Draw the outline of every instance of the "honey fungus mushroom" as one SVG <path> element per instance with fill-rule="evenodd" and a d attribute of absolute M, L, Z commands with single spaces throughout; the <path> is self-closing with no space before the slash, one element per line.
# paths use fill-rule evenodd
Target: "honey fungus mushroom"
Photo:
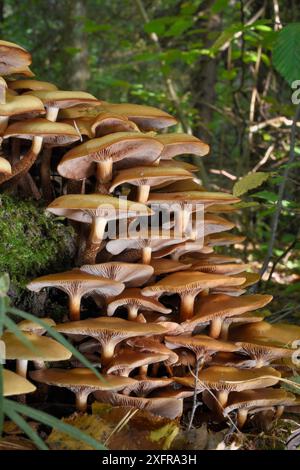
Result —
<path fill-rule="evenodd" d="M 137 318 L 139 310 L 146 311 L 152 311 L 158 312 L 163 314 L 167 314 L 171 313 L 171 309 L 164 307 L 165 306 L 155 299 L 147 297 L 142 294 L 141 289 L 135 288 L 129 288 L 124 290 L 121 294 L 110 299 L 108 299 L 108 303 L 107 312 L 108 316 L 112 316 L 116 311 L 119 307 L 125 307 L 128 313 L 128 320 L 134 320 Z"/>
<path fill-rule="evenodd" d="M 0 75 L 4 75 L 21 74 L 27 76 L 32 76 L 33 74 L 29 67 L 32 61 L 30 53 L 20 46 L 14 43 L 6 41 L 0 40 L 0 56 L 1 60 L 0 65 Z"/>
<path fill-rule="evenodd" d="M 89 369 L 84 368 L 66 369 L 53 369 L 35 371 L 31 372 L 30 377 L 35 381 L 49 385 L 67 388 L 75 394 L 76 398 L 76 407 L 78 411 L 86 412 L 88 395 L 98 390 L 111 391 L 119 391 L 132 384 L 134 380 L 129 378 L 115 375 L 101 375 L 101 380 Z"/>
<path fill-rule="evenodd" d="M 69 335 L 78 335 L 89 336 L 96 339 L 99 343 L 99 348 L 101 351 L 101 357 L 102 363 L 106 365 L 114 355 L 116 345 L 126 339 L 137 336 L 147 336 L 163 334 L 167 331 L 162 325 L 156 324 L 135 322 L 112 317 L 102 317 L 98 318 L 91 318 L 86 320 L 78 321 L 56 325 L 55 329 L 60 332 Z"/>
<path fill-rule="evenodd" d="M 84 256 L 84 263 L 89 264 L 94 264 L 103 239 L 106 225 L 108 221 L 117 220 L 124 218 L 151 215 L 151 210 L 142 204 L 122 199 L 115 198 L 111 196 L 96 194 L 88 194 L 82 195 L 70 194 L 55 199 L 47 208 L 48 211 L 60 216 L 64 216 L 72 220 L 90 224 L 90 233 L 86 245 Z"/>
<path fill-rule="evenodd" d="M 32 333 L 24 332 L 21 334 L 31 343 L 32 349 L 15 336 L 13 333 L 5 332 L 1 338 L 5 345 L 5 358 L 9 360 L 16 360 L 16 370 L 19 375 L 26 377 L 27 371 L 28 361 L 60 361 L 70 359 L 71 355 L 71 352 L 58 342 L 50 338 Z"/>
<path fill-rule="evenodd" d="M 150 279 L 154 272 L 154 270 L 152 266 L 147 265 L 139 263 L 130 263 L 115 261 L 111 261 L 113 262 L 108 262 L 91 265 L 84 265 L 80 267 L 80 270 L 96 276 L 100 276 L 124 283 L 128 287 L 136 287 L 140 286 L 144 284 Z"/>
<path fill-rule="evenodd" d="M 61 273 L 47 275 L 37 278 L 29 283 L 27 287 L 30 291 L 38 292 L 42 289 L 48 287 L 54 287 L 63 291 L 69 295 L 69 304 L 70 320 L 80 320 L 80 306 L 82 297 L 90 293 L 95 293 L 108 296 L 117 295 L 125 288 L 124 284 L 120 282 L 98 276 L 94 276 L 78 269 L 74 269 L 74 270 Z"/>
<path fill-rule="evenodd" d="M 21 395 L 34 392 L 36 388 L 32 383 L 23 377 L 7 369 L 2 369 L 3 377 L 3 395 L 4 397 L 8 396 Z"/>
<path fill-rule="evenodd" d="M 193 317 L 195 297 L 202 291 L 221 285 L 238 285 L 245 281 L 243 278 L 236 278 L 234 279 L 228 276 L 186 271 L 180 271 L 165 277 L 154 285 L 145 287 L 141 292 L 146 296 L 156 296 L 158 297 L 165 293 L 174 293 L 179 294 L 181 300 L 180 305 L 180 313 L 182 322 L 183 321 Z"/>

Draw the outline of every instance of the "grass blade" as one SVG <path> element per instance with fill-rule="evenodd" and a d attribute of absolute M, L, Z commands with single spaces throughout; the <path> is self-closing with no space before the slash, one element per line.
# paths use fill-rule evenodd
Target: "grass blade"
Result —
<path fill-rule="evenodd" d="M 91 446 L 96 450 L 107 450 L 105 446 L 97 441 L 93 438 L 73 426 L 66 423 L 46 413 L 16 402 L 12 402 L 14 410 L 25 415 L 50 427 L 58 429 L 62 432 L 67 434 L 77 440 L 82 441 Z M 5 404 L 10 401 L 10 400 L 4 399 Z"/>
<path fill-rule="evenodd" d="M 5 413 L 11 420 L 12 421 L 18 425 L 20 429 L 24 432 L 37 447 L 38 449 L 43 450 L 49 450 L 45 443 L 43 441 L 38 435 L 24 419 L 24 418 L 17 413 L 10 404 L 15 402 L 13 402 L 9 400 L 5 400 Z"/>

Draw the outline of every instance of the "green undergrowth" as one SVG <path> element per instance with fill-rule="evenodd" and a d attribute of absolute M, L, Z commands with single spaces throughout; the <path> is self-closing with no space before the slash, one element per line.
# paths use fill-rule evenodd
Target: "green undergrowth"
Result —
<path fill-rule="evenodd" d="M 52 272 L 61 271 L 71 267 L 75 249 L 75 235 L 72 227 L 65 225 L 64 221 L 58 219 L 47 213 L 42 202 L 22 199 L 6 195 L 0 195 L 0 273 L 9 272 L 11 281 L 10 295 L 16 305 L 29 304 L 30 294 L 25 291 L 26 283 L 34 277 Z"/>

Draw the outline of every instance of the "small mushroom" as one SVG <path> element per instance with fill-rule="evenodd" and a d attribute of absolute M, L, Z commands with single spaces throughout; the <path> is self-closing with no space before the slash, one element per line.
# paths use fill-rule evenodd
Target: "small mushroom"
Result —
<path fill-rule="evenodd" d="M 167 276 L 152 286 L 148 286 L 142 289 L 143 296 L 159 296 L 165 293 L 169 294 L 174 293 L 179 294 L 181 300 L 180 309 L 181 320 L 185 321 L 193 316 L 195 298 L 201 291 L 222 285 L 238 285 L 245 281 L 243 278 L 236 278 L 234 279 L 228 276 L 186 271 L 181 271 Z"/>
<path fill-rule="evenodd" d="M 128 377 L 129 375 L 134 369 L 139 368 L 143 376 L 147 376 L 147 370 L 149 365 L 158 363 L 164 361 L 168 359 L 168 355 L 160 353 L 154 352 L 144 352 L 136 350 L 129 348 L 124 348 L 119 352 L 117 353 L 109 363 L 106 370 L 107 374 L 114 374 Z"/>
<path fill-rule="evenodd" d="M 29 320 L 22 320 L 22 321 L 18 323 L 18 328 L 22 331 L 33 333 L 40 336 L 46 333 L 47 329 L 39 324 L 33 321 Z M 50 327 L 54 327 L 56 324 L 54 320 L 50 318 L 42 318 L 43 322 L 47 324 Z"/>
<path fill-rule="evenodd" d="M 287 358 L 291 358 L 291 357 L 295 351 L 294 349 L 283 348 L 274 346 L 267 344 L 268 339 L 264 344 L 262 337 L 259 343 L 247 342 L 237 342 L 235 343 L 240 350 L 252 358 L 255 362 L 255 367 L 259 368 L 269 364 L 277 359 Z"/>
<path fill-rule="evenodd" d="M 132 393 L 139 397 L 144 397 L 148 395 L 155 390 L 163 388 L 169 386 L 173 383 L 173 379 L 164 377 L 157 378 L 140 376 L 135 376 L 135 382 L 128 386 L 123 390 L 123 394 L 128 395 Z"/>
<path fill-rule="evenodd" d="M 2 335 L 1 339 L 5 344 L 5 359 L 17 360 L 17 373 L 23 377 L 26 377 L 28 361 L 58 361 L 70 359 L 72 353 L 59 343 L 51 338 L 40 336 L 33 333 L 22 332 L 23 336 L 31 343 L 33 349 L 30 348 L 12 333 L 6 332 Z"/>
<path fill-rule="evenodd" d="M 127 386 L 131 385 L 134 381 L 130 378 L 113 375 L 101 375 L 101 380 L 89 369 L 83 368 L 67 369 L 69 370 L 51 368 L 53 369 L 42 370 L 31 372 L 31 378 L 35 381 L 44 383 L 50 385 L 66 388 L 73 392 L 76 396 L 76 407 L 78 411 L 86 412 L 87 406 L 87 400 L 89 395 L 94 392 L 99 390 L 108 391 L 120 391 Z"/>
<path fill-rule="evenodd" d="M 38 292 L 42 289 L 48 287 L 54 287 L 63 291 L 69 295 L 69 308 L 71 320 L 80 320 L 80 307 L 82 296 L 95 292 L 99 294 L 107 296 L 118 295 L 125 287 L 123 283 L 98 276 L 94 276 L 79 270 L 80 269 L 74 269 L 74 270 L 61 273 L 47 275 L 37 278 L 29 283 L 27 287 L 30 291 Z"/>
<path fill-rule="evenodd" d="M 139 310 L 146 311 L 153 311 L 158 312 L 164 314 L 168 314 L 172 312 L 172 310 L 167 308 L 157 300 L 144 296 L 139 288 L 127 288 L 120 294 L 108 300 L 108 305 L 107 312 L 108 316 L 112 316 L 118 308 L 123 306 L 127 309 L 128 315 L 128 320 L 136 320 Z"/>
<path fill-rule="evenodd" d="M 33 74 L 29 68 L 32 61 L 30 53 L 20 46 L 14 43 L 6 41 L 0 40 L 0 75 L 21 74 L 27 76 L 32 76 Z"/>
<path fill-rule="evenodd" d="M 175 260 L 169 259 L 152 259 L 150 264 L 151 266 L 154 270 L 154 276 L 159 276 L 163 274 L 168 274 L 180 271 L 184 271 L 189 269 L 191 266 L 191 264 L 185 264 Z"/>
<path fill-rule="evenodd" d="M 12 169 L 10 164 L 9 161 L 2 157 L 0 157 L 0 174 L 9 175 L 13 174 L 12 173 Z"/>
<path fill-rule="evenodd" d="M 161 159 L 166 160 L 172 159 L 173 157 L 184 154 L 191 154 L 201 156 L 206 156 L 209 152 L 209 146 L 205 143 L 199 139 L 194 136 L 189 134 L 179 133 L 167 133 L 159 136 L 158 135 L 158 139 L 164 144 L 164 148 L 161 154 Z"/>
<path fill-rule="evenodd" d="M 130 263 L 114 261 L 115 262 L 108 262 L 91 265 L 84 265 L 80 267 L 80 270 L 96 276 L 100 276 L 124 283 L 128 287 L 136 287 L 140 286 L 144 284 L 150 279 L 154 272 L 153 267 L 148 265 L 136 263 Z"/>
<path fill-rule="evenodd" d="M 9 81 L 9 89 L 17 91 L 19 93 L 23 93 L 29 91 L 52 91 L 57 90 L 57 87 L 53 84 L 49 82 L 31 79 L 18 79 L 20 80 L 15 80 Z"/>
<path fill-rule="evenodd" d="M 276 345 L 284 347 L 291 346 L 294 341 L 299 340 L 300 336 L 300 326 L 296 325 L 280 323 L 273 324 L 263 321 L 253 324 L 246 325 L 242 325 L 235 327 L 230 330 L 230 340 L 237 341 L 245 341 L 254 342 L 259 341 L 263 338 L 268 341 L 276 344 Z"/>

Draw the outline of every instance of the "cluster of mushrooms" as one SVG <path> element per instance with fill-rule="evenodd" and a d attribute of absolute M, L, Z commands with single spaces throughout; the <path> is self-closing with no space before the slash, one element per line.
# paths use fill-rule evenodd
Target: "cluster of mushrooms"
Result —
<path fill-rule="evenodd" d="M 6 346 L 6 359 L 16 361 L 16 374 L 7 368 L 4 372 L 4 395 L 14 395 L 34 392 L 36 384 L 65 388 L 75 393 L 77 410 L 84 411 L 92 400 L 142 409 L 173 419 L 181 416 L 184 409 L 194 412 L 197 406 L 209 412 L 215 421 L 232 420 L 240 429 L 253 415 L 279 417 L 284 410 L 299 411 L 299 398 L 281 387 L 281 378 L 291 378 L 297 369 L 293 341 L 300 339 L 300 327 L 288 324 L 268 324 L 258 310 L 269 304 L 273 296 L 247 293 L 247 288 L 259 280 L 258 274 L 249 272 L 249 266 L 232 257 L 220 254 L 218 247 L 243 242 L 243 237 L 225 233 L 235 225 L 224 216 L 236 212 L 239 199 L 227 193 L 206 191 L 196 177 L 197 165 L 176 158 L 193 154 L 193 162 L 209 153 L 209 146 L 190 134 L 160 132 L 176 124 L 176 119 L 159 109 L 129 103 L 113 104 L 102 101 L 85 92 L 58 90 L 55 85 L 32 79 L 30 54 L 16 44 L 0 41 L 0 88 L 0 111 L 2 155 L 0 159 L 0 184 L 3 189 L 20 188 L 35 197 L 43 196 L 48 204 L 47 211 L 71 222 L 78 236 L 77 266 L 69 271 L 45 275 L 31 281 L 27 287 L 34 292 L 54 288 L 62 291 L 69 297 L 69 310 L 61 324 L 45 318 L 50 327 L 66 336 L 101 373 L 101 379 L 75 359 L 65 347 L 47 336 L 47 332 L 37 324 L 25 320 L 18 325 L 35 349 L 30 349 L 11 332 L 5 331 L 1 338 Z M 131 234 L 124 229 L 120 236 L 109 238 L 108 226 L 137 225 L 142 221 L 144 227 Z M 154 208 L 163 206 L 169 218 L 153 226 Z M 89 297 L 88 308 L 83 308 L 82 298 Z M 199 206 L 204 212 L 197 224 Z"/>

